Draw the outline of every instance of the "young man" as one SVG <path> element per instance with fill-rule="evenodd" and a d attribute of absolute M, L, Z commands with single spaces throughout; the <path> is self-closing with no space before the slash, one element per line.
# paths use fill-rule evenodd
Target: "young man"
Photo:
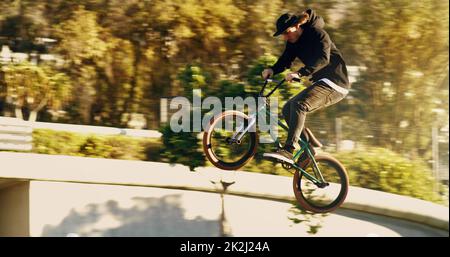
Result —
<path fill-rule="evenodd" d="M 323 19 L 319 16 L 318 17 L 311 8 L 298 15 L 286 13 L 280 16 L 276 23 L 277 30 L 273 37 L 281 35 L 286 42 L 285 50 L 279 59 L 272 67 L 265 69 L 262 73 L 262 77 L 266 79 L 291 67 L 292 62 L 297 58 L 305 65 L 301 69 L 295 72 L 291 72 L 286 75 L 285 79 L 290 82 L 294 79 L 298 79 L 303 76 L 311 76 L 312 85 L 289 100 L 284 106 L 282 112 L 289 128 L 288 135 L 285 146 L 276 152 L 263 154 L 265 157 L 278 159 L 288 163 L 293 163 L 293 152 L 298 145 L 298 141 L 304 128 L 305 120 L 307 114 L 314 111 L 331 105 L 340 101 L 348 94 L 349 84 L 346 66 L 341 53 L 336 47 L 325 30 L 323 29 L 324 23 Z M 303 160 L 303 166 L 307 165 L 309 160 L 305 159 Z"/>

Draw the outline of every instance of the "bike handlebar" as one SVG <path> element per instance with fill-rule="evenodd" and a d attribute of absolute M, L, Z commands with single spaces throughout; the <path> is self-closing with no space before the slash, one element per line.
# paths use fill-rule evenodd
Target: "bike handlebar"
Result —
<path fill-rule="evenodd" d="M 269 79 L 266 79 L 262 88 L 259 94 L 259 96 L 266 97 L 268 97 L 275 92 L 276 89 L 283 84 L 286 80 L 284 79 L 280 81 L 268 78 Z M 277 83 L 277 85 L 271 90 L 269 94 L 265 95 L 263 95 L 264 90 L 266 86 L 269 82 L 272 83 Z M 301 82 L 301 80 L 296 78 L 294 78 L 293 81 L 300 82 Z"/>

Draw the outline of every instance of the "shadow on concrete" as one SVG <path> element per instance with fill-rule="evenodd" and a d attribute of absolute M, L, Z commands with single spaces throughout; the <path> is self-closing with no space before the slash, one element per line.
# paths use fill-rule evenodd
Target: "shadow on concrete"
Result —
<path fill-rule="evenodd" d="M 58 237 L 71 235 L 86 236 L 119 236 L 123 237 L 144 236 L 148 237 L 157 236 L 220 236 L 220 216 L 215 220 L 208 220 L 198 217 L 191 219 L 185 219 L 185 211 L 181 206 L 181 195 L 171 195 L 158 198 L 144 198 L 140 197 L 134 198 L 135 204 L 130 208 L 121 208 L 117 202 L 111 200 L 102 204 L 91 204 L 87 206 L 87 210 L 80 212 L 72 210 L 68 216 L 57 226 L 45 225 L 42 236 L 53 236 Z"/>
<path fill-rule="evenodd" d="M 317 234 L 322 226 L 323 220 L 323 219 L 329 215 L 330 214 L 324 213 L 326 214 L 314 213 L 305 210 L 296 202 L 291 202 L 292 206 L 289 210 L 289 214 L 288 219 L 292 221 L 294 224 L 298 224 L 302 223 L 303 224 L 308 228 L 307 233 L 312 235 Z"/>

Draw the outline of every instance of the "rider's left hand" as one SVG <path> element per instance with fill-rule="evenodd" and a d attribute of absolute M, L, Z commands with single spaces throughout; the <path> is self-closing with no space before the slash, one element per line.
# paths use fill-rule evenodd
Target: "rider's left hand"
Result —
<path fill-rule="evenodd" d="M 287 74 L 286 75 L 285 77 L 286 81 L 291 82 L 292 82 L 292 80 L 296 79 L 300 80 L 300 77 L 298 73 L 296 72 L 291 72 Z"/>

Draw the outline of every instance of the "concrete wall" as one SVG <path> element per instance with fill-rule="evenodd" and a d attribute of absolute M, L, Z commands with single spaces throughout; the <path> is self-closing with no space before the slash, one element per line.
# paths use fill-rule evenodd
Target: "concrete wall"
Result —
<path fill-rule="evenodd" d="M 89 134 L 106 135 L 122 135 L 134 137 L 149 138 L 161 138 L 161 133 L 155 130 L 149 130 L 131 129 L 110 127 L 98 126 L 82 125 L 78 125 L 58 123 L 38 122 L 34 122 L 24 121 L 16 118 L 6 117 L 0 117 L 0 124 L 21 124 L 29 127 L 33 129 L 48 129 L 56 131 L 64 131 L 69 132 Z"/>
<path fill-rule="evenodd" d="M 30 202 L 29 195 L 29 182 L 24 182 L 12 181 L 8 183 L 3 182 L 0 186 L 0 236 L 29 236 L 30 221 L 29 202 Z"/>
<path fill-rule="evenodd" d="M 39 182 L 35 181 L 30 183 L 30 236 L 69 236 L 73 235 L 86 236 L 218 236 L 220 232 L 218 219 L 220 215 L 220 196 L 216 194 L 191 191 L 175 190 L 156 188 L 88 184 L 55 182 Z"/>
<path fill-rule="evenodd" d="M 75 236 L 199 236 L 207 237 L 216 236 L 356 236 L 448 236 L 448 232 L 415 223 L 387 217 L 342 209 L 329 214 L 304 214 L 291 203 L 263 199 L 197 191 L 135 186 L 105 185 L 64 182 L 31 181 L 12 184 L 4 191 L 0 191 L 9 200 L 3 201 L 0 216 L 2 220 L 0 236 L 54 236 L 58 237 Z"/>

